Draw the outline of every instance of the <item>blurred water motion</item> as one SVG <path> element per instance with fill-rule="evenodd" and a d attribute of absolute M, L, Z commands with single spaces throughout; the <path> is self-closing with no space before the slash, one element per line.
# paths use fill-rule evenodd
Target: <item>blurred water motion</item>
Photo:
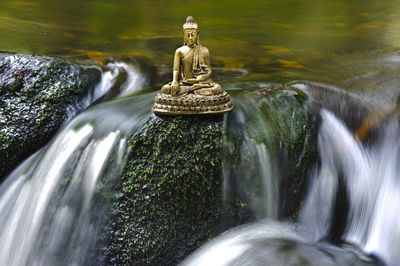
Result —
<path fill-rule="evenodd" d="M 398 251 L 400 247 L 400 224 L 397 213 L 400 208 L 400 194 L 398 162 L 400 158 L 399 123 L 397 118 L 389 121 L 382 129 L 380 141 L 373 147 L 366 147 L 361 144 L 338 118 L 328 111 L 321 110 L 322 124 L 319 135 L 319 146 L 321 162 L 320 166 L 316 171 L 298 223 L 279 223 L 270 221 L 234 228 L 204 245 L 185 260 L 181 265 L 193 266 L 210 265 L 331 265 L 376 265 L 382 263 L 372 258 L 365 257 L 360 251 L 375 255 L 387 265 L 398 265 L 400 258 Z M 343 243 L 352 243 L 355 247 L 343 246 Z M 340 201 L 346 201 L 347 207 L 340 206 Z M 339 247 L 328 243 L 342 243 Z"/>
<path fill-rule="evenodd" d="M 0 239 L 3 244 L 0 249 L 0 265 L 87 265 L 96 261 L 102 250 L 102 231 L 105 227 L 106 216 L 112 196 L 115 192 L 114 185 L 124 166 L 128 152 L 127 138 L 132 134 L 150 114 L 154 95 L 150 94 L 132 98 L 116 100 L 92 107 L 79 115 L 66 125 L 50 144 L 34 155 L 12 172 L 0 187 Z M 115 68 L 104 73 L 102 80 L 96 88 L 92 100 L 109 91 L 121 69 Z M 140 85 L 137 72 L 130 71 L 127 80 L 135 79 L 137 83 L 119 87 L 118 91 L 124 93 L 125 89 Z M 116 63 L 116 66 L 126 67 L 126 64 Z"/>
<path fill-rule="evenodd" d="M 308 262 L 312 265 L 361 264 L 375 263 L 358 253 L 374 254 L 390 266 L 400 264 L 400 224 L 397 218 L 400 207 L 399 166 L 399 126 L 398 117 L 400 70 L 400 6 L 396 0 L 378 1 L 317 0 L 219 1 L 175 0 L 171 1 L 125 0 L 108 1 L 98 0 L 60 2 L 51 0 L 3 0 L 0 4 L 0 51 L 65 57 L 72 60 L 92 58 L 103 67 L 103 76 L 93 95 L 88 96 L 85 107 L 95 100 L 107 102 L 89 109 L 70 122 L 47 147 L 19 166 L 0 187 L 0 264 L 9 265 L 37 264 L 50 265 L 70 264 L 83 265 L 94 263 L 101 245 L 99 235 L 105 219 L 107 195 L 114 193 L 112 183 L 123 167 L 127 150 L 126 139 L 149 116 L 154 94 L 148 91 L 160 90 L 158 75 L 171 77 L 167 70 L 172 66 L 172 53 L 181 43 L 181 26 L 186 16 L 193 15 L 201 26 L 201 42 L 211 50 L 218 81 L 225 89 L 241 93 L 288 82 L 297 88 L 307 91 L 313 101 L 334 113 L 323 111 L 319 138 L 320 164 L 314 171 L 308 197 L 299 224 L 267 222 L 237 228 L 217 238 L 192 255 L 183 265 L 263 265 L 268 261 L 271 265 Z M 259 218 L 279 219 L 282 196 L 274 179 L 279 169 L 265 145 L 250 140 L 248 130 L 244 134 L 243 151 L 253 151 L 256 179 L 260 185 L 248 195 Z M 259 110 L 244 98 L 236 98 L 237 111 L 225 123 L 236 123 L 242 131 L 250 118 L 254 119 L 253 133 L 266 136 L 268 122 L 260 118 Z M 129 58 L 141 58 L 151 70 L 144 68 L 140 74 Z M 228 179 L 233 170 L 225 168 L 225 197 L 229 194 Z M 347 242 L 358 247 L 354 248 L 333 246 L 325 241 L 337 244 Z M 239 178 L 248 165 L 242 164 L 233 175 Z M 144 76 L 158 76 L 149 81 Z"/>
<path fill-rule="evenodd" d="M 375 265 L 373 260 L 358 253 L 357 249 L 350 247 L 339 247 L 331 245 L 327 243 L 310 243 L 307 237 L 303 236 L 302 228 L 291 224 L 279 223 L 267 220 L 258 223 L 235 228 L 221 235 L 200 248 L 181 263 L 180 266 L 229 266 L 250 265 L 254 266 L 271 265 L 305 265 L 316 266 L 323 265 L 327 266 L 342 265 Z"/>
<path fill-rule="evenodd" d="M 309 233 L 314 242 L 329 237 L 330 231 L 335 229 L 332 224 L 341 219 L 345 219 L 342 240 L 355 244 L 367 252 L 378 255 L 389 265 L 397 265 L 400 261 L 400 222 L 397 216 L 397 212 L 400 208 L 400 200 L 399 169 L 398 163 L 400 159 L 399 122 L 397 118 L 392 119 L 382 128 L 380 139 L 377 144 L 372 147 L 365 147 L 361 145 L 338 119 L 327 111 L 322 111 L 323 122 L 319 139 L 319 144 L 321 155 L 321 166 L 313 181 L 307 203 L 302 214 L 304 226 L 309 227 Z M 341 195 L 339 190 L 344 190 L 349 204 L 348 214 L 344 209 L 334 214 L 334 208 Z"/>

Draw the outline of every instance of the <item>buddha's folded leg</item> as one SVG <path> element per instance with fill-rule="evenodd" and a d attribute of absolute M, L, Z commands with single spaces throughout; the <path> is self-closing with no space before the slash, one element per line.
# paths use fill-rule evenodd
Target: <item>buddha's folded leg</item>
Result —
<path fill-rule="evenodd" d="M 212 87 L 204 88 L 195 90 L 194 93 L 194 94 L 198 95 L 202 95 L 207 96 L 220 94 L 222 93 L 222 89 L 220 85 L 216 83 L 214 83 Z"/>

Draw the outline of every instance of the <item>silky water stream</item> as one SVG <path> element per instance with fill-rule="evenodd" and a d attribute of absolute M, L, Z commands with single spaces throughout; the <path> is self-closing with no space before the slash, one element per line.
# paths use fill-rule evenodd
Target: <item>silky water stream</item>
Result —
<path fill-rule="evenodd" d="M 257 193 L 249 193 L 250 207 L 255 210 L 258 222 L 237 227 L 232 229 L 201 247 L 187 258 L 181 265 L 371 265 L 383 262 L 387 265 L 399 265 L 400 225 L 395 213 L 400 207 L 398 175 L 399 148 L 399 122 L 395 117 L 384 125 L 373 145 L 365 146 L 359 142 L 340 120 L 327 110 L 322 109 L 318 141 L 320 161 L 312 176 L 309 191 L 297 223 L 278 222 L 284 200 L 278 189 L 279 185 L 274 177 L 279 171 L 274 155 L 270 153 L 264 144 L 253 141 L 248 133 L 244 133 L 243 156 L 251 152 L 256 166 Z M 69 122 L 45 148 L 33 155 L 12 172 L 0 187 L 0 265 L 90 265 L 101 256 L 104 245 L 102 234 L 105 227 L 112 197 L 116 192 L 114 186 L 124 167 L 129 148 L 127 141 L 151 114 L 154 92 L 141 95 L 114 99 L 88 109 Z M 251 105 L 245 93 L 234 96 L 235 113 L 225 115 L 226 130 L 249 128 L 247 123 L 252 116 L 254 135 L 268 131 L 268 122 L 260 114 L 259 107 Z M 119 69 L 126 67 L 123 63 L 110 64 L 110 72 L 105 73 L 98 88 L 104 96 L 114 85 Z M 224 201 L 228 200 L 230 182 L 233 176 L 238 181 L 246 169 L 245 163 L 240 169 L 233 169 L 224 164 Z M 132 92 L 143 86 L 144 78 L 132 76 L 131 72 L 119 95 L 125 95 L 124 88 Z M 339 214 L 334 210 L 341 195 L 345 195 L 348 211 Z M 287 122 L 291 128 L 296 121 L 294 117 Z M 337 233 L 336 222 L 344 220 Z M 230 126 L 234 121 L 237 126 Z M 248 190 L 254 188 L 249 184 Z M 380 258 L 378 263 L 374 256 Z"/>
<path fill-rule="evenodd" d="M 98 246 L 101 241 L 101 231 L 104 226 L 105 216 L 111 196 L 115 179 L 121 174 L 127 154 L 127 138 L 150 113 L 147 107 L 151 106 L 154 94 L 130 99 L 119 99 L 90 108 L 69 122 L 48 145 L 29 158 L 10 174 L 0 188 L 0 240 L 2 244 L 0 250 L 0 265 L 86 265 L 94 260 L 101 250 Z M 126 81 L 119 85 L 117 94 L 131 93 L 143 86 L 144 80 L 138 72 L 125 63 L 112 63 L 107 66 L 109 70 L 104 73 L 101 81 L 92 95 L 86 99 L 92 102 L 112 91 L 118 76 L 123 70 L 127 76 Z"/>
<path fill-rule="evenodd" d="M 321 163 L 312 176 L 308 195 L 303 206 L 298 223 L 281 223 L 272 219 L 262 220 L 256 223 L 242 226 L 232 229 L 206 244 L 184 261 L 181 265 L 377 265 L 400 265 L 400 223 L 397 217 L 400 191 L 398 166 L 400 146 L 399 137 L 400 130 L 398 117 L 392 117 L 380 130 L 373 145 L 365 146 L 358 141 L 341 120 L 329 111 L 321 109 L 322 122 L 318 138 L 318 144 Z M 336 209 L 338 205 L 342 207 L 340 211 Z M 341 243 L 333 246 L 332 242 Z M 364 254 L 373 255 L 368 257 Z"/>

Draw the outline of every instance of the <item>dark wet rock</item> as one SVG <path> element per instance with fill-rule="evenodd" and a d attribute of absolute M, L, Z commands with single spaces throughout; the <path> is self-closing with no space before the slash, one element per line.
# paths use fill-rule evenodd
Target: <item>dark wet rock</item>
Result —
<path fill-rule="evenodd" d="M 248 222 L 256 219 L 269 218 L 278 218 L 288 220 L 293 220 L 297 218 L 302 201 L 305 197 L 307 181 L 310 171 L 318 160 L 317 147 L 317 139 L 319 119 L 318 110 L 301 90 L 289 87 L 259 90 L 254 92 L 242 92 L 233 99 L 236 111 L 227 117 L 225 148 L 225 168 L 229 197 L 227 201 L 234 205 L 239 201 L 244 208 L 251 209 L 254 215 Z M 273 206 L 278 206 L 276 210 L 267 209 L 271 199 Z M 230 222 L 236 219 L 225 219 Z"/>
<path fill-rule="evenodd" d="M 260 180 L 252 179 L 252 174 L 257 175 L 257 164 L 246 164 L 254 158 L 251 150 L 244 151 L 242 145 L 245 137 L 266 146 L 275 154 L 278 165 L 282 170 L 278 176 L 282 201 L 282 216 L 295 217 L 304 194 L 307 171 L 316 160 L 316 149 L 315 136 L 317 127 L 314 110 L 307 105 L 307 98 L 300 90 L 263 90 L 256 93 L 245 92 L 235 96 L 236 108 L 234 112 L 221 116 L 201 116 L 151 117 L 130 140 L 131 150 L 126 168 L 120 183 L 120 192 L 115 200 L 115 206 L 110 218 L 110 225 L 108 229 L 107 248 L 102 263 L 108 265 L 175 265 L 201 244 L 228 228 L 253 220 L 256 212 L 249 200 L 250 190 L 235 194 L 225 203 L 223 199 L 223 168 L 230 168 L 232 172 L 237 171 L 236 181 L 250 189 L 259 185 Z M 251 110 L 245 110 L 250 104 Z"/>
<path fill-rule="evenodd" d="M 54 135 L 63 123 L 79 109 L 85 107 L 84 99 L 94 87 L 100 79 L 100 71 L 95 68 L 84 68 L 78 65 L 59 59 L 45 57 L 22 55 L 11 55 L 0 59 L 0 181 L 23 160 L 47 143 Z"/>
<path fill-rule="evenodd" d="M 221 177 L 222 155 L 222 116 L 186 117 L 179 116 L 175 117 L 152 117 L 137 134 L 131 139 L 129 161 L 121 181 L 121 192 L 117 199 L 117 205 L 112 215 L 110 243 L 107 251 L 106 265 L 174 265 L 203 242 L 215 235 L 222 207 L 222 181 Z"/>

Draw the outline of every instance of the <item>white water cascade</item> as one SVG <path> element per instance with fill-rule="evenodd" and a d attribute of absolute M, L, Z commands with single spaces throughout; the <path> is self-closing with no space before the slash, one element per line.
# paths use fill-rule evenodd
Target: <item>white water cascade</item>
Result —
<path fill-rule="evenodd" d="M 126 139 L 118 140 L 118 132 L 112 132 L 103 138 L 96 140 L 89 139 L 93 134 L 93 127 L 86 125 L 77 130 L 69 130 L 59 136 L 43 154 L 36 154 L 27 167 L 22 166 L 11 175 L 9 183 L 2 186 L 3 193 L 0 199 L 0 212 L 2 213 L 0 239 L 2 246 L 0 250 L 0 257 L 1 265 L 26 265 L 30 264 L 45 265 L 49 257 L 47 253 L 54 253 L 65 240 L 66 235 L 80 234 L 80 229 L 87 226 L 86 213 L 90 211 L 90 204 L 96 184 L 105 161 L 111 153 L 113 146 L 118 146 L 116 154 L 124 154 L 126 147 Z M 42 251 L 37 253 L 33 252 L 37 248 L 39 243 Z M 122 164 L 122 156 L 117 156 L 118 163 Z M 72 203 L 77 200 L 81 201 L 78 206 Z M 43 229 L 47 230 L 47 236 L 43 235 Z M 58 203 L 53 202 L 54 198 L 59 198 Z M 34 253 L 36 258 L 30 260 Z M 54 211 L 54 204 L 58 205 Z M 43 228 L 43 224 L 47 224 L 46 228 Z M 23 172 L 28 169 L 28 173 Z"/>
<path fill-rule="evenodd" d="M 400 209 L 400 175 L 398 163 L 400 159 L 400 123 L 395 117 L 382 126 L 377 142 L 370 146 L 362 145 L 337 117 L 325 110 L 321 110 L 322 123 L 319 134 L 320 167 L 315 170 L 299 223 L 283 223 L 275 221 L 280 204 L 274 179 L 276 171 L 271 163 L 271 157 L 265 145 L 255 143 L 244 137 L 243 156 L 247 150 L 253 150 L 261 180 L 260 187 L 265 193 L 255 198 L 254 205 L 262 218 L 267 217 L 272 220 L 236 228 L 208 243 L 181 265 L 244 265 L 245 259 L 250 259 L 248 263 L 257 262 L 264 266 L 266 260 L 272 265 L 286 265 L 292 262 L 296 263 L 305 257 L 322 265 L 348 265 L 359 258 L 369 264 L 369 258 L 365 258 L 350 248 L 339 247 L 326 243 L 327 237 L 332 229 L 332 224 L 337 218 L 334 210 L 339 189 L 344 185 L 349 206 L 341 240 L 351 244 L 368 254 L 374 254 L 390 266 L 398 265 L 400 258 L 400 221 L 397 214 Z M 75 118 L 41 151 L 33 155 L 16 169 L 0 187 L 0 265 L 95 265 L 97 259 L 102 253 L 102 231 L 105 227 L 110 198 L 114 195 L 115 178 L 119 176 L 125 164 L 128 149 L 127 140 L 150 115 L 154 94 L 146 94 L 110 101 L 90 108 Z M 235 121 L 245 124 L 246 120 L 243 113 L 237 112 Z M 245 163 L 238 169 L 223 169 L 240 173 L 248 169 Z M 263 199 L 267 202 L 263 207 L 259 204 Z M 262 120 L 256 125 L 265 125 Z"/>
<path fill-rule="evenodd" d="M 398 265 L 400 261 L 400 221 L 397 216 L 400 209 L 400 173 L 399 169 L 400 155 L 400 128 L 398 119 L 394 118 L 385 125 L 380 136 L 378 143 L 372 147 L 364 147 L 334 115 L 324 109 L 321 114 L 323 120 L 319 137 L 321 164 L 319 171 L 315 174 L 306 205 L 302 214 L 303 224 L 308 227 L 314 241 L 324 238 L 328 233 L 333 216 L 333 207 L 336 197 L 336 191 L 338 187 L 339 178 L 343 178 L 349 203 L 349 211 L 346 225 L 342 239 L 359 247 L 367 253 L 374 254 L 381 258 L 388 265 Z"/>
<path fill-rule="evenodd" d="M 397 118 L 393 118 L 384 125 L 376 143 L 370 146 L 365 146 L 359 142 L 340 120 L 327 110 L 321 110 L 322 121 L 318 141 L 321 162 L 312 177 L 310 188 L 301 212 L 299 223 L 286 223 L 269 220 L 258 221 L 254 224 L 239 226 L 226 232 L 202 246 L 179 265 L 197 266 L 222 265 L 230 266 L 235 265 L 376 265 L 382 262 L 386 265 L 393 266 L 400 265 L 400 221 L 397 216 L 400 209 L 400 173 L 399 169 L 400 153 L 400 126 Z M 329 234 L 333 232 L 332 225 L 335 220 L 343 218 L 336 215 L 347 217 L 342 226 L 341 235 L 337 236 L 343 244 L 337 245 L 330 244 Z M 347 201 L 349 206 L 335 213 L 335 206 L 338 200 Z M 363 254 L 378 256 L 379 261 L 366 256 Z M 346 199 L 338 199 L 345 194 Z M 343 191 L 343 183 L 347 191 Z"/>
<path fill-rule="evenodd" d="M 102 253 L 102 233 L 107 224 L 107 216 L 112 198 L 116 194 L 115 186 L 125 164 L 129 150 L 128 139 L 151 114 L 151 103 L 154 98 L 153 93 L 131 98 L 118 99 L 94 106 L 80 114 L 67 124 L 53 139 L 48 145 L 29 158 L 13 171 L 0 186 L 0 248 L 0 265 L 14 266 L 33 265 L 96 265 L 97 259 Z M 114 75 L 109 75 L 97 86 L 104 89 L 99 95 L 105 93 L 113 84 Z"/>

